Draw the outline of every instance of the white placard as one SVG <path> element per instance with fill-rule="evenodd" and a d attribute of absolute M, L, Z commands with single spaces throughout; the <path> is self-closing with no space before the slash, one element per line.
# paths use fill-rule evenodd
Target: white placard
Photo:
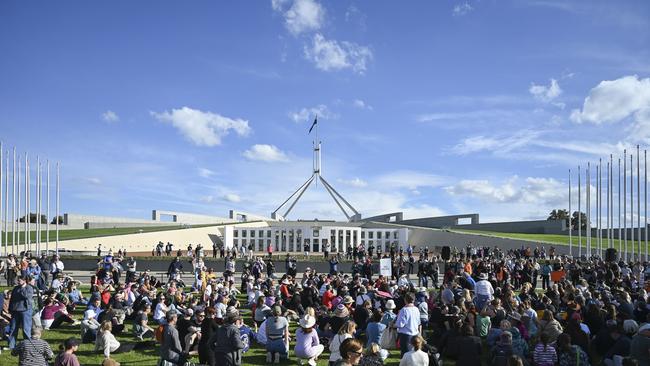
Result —
<path fill-rule="evenodd" d="M 389 258 L 384 258 L 380 259 L 380 274 L 384 276 L 388 276 L 388 277 L 392 276 L 392 272 L 391 259 Z"/>

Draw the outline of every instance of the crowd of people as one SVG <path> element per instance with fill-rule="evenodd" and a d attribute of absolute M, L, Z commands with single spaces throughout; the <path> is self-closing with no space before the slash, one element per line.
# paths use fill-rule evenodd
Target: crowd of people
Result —
<path fill-rule="evenodd" d="M 1 265 L 9 287 L 0 298 L 0 327 L 11 353 L 19 357 L 19 365 L 43 364 L 53 359 L 56 366 L 78 366 L 75 353 L 81 343 L 92 343 L 100 364 L 114 365 L 113 354 L 155 347 L 159 350 L 160 365 L 167 366 L 195 363 L 213 365 L 245 365 L 252 349 L 264 350 L 267 365 L 289 360 L 314 366 L 321 359 L 332 365 L 383 365 L 390 356 L 399 356 L 399 365 L 427 366 L 451 363 L 464 366 L 491 365 L 579 366 L 592 365 L 650 365 L 650 267 L 646 262 L 605 261 L 601 258 L 574 258 L 556 255 L 554 248 L 524 248 L 508 251 L 471 245 L 451 251 L 446 259 L 426 248 L 391 248 L 382 253 L 360 246 L 349 250 L 350 254 L 328 256 L 329 270 L 321 273 L 310 267 L 298 273 L 297 258 L 286 254 L 284 273 L 277 273 L 273 257 L 246 255 L 237 267 L 237 254 L 226 249 L 222 255 L 225 270 L 219 273 L 207 265 L 202 248 L 190 248 L 172 258 L 165 276 L 158 278 L 148 270 L 137 272 L 137 262 L 123 253 L 101 255 L 85 295 L 77 282 L 65 274 L 65 267 L 59 256 L 8 256 Z M 61 327 L 79 329 L 79 337 L 67 339 L 59 348 L 57 357 L 40 334 Z M 391 258 L 391 275 L 375 273 L 378 258 Z M 339 271 L 340 262 L 352 262 L 352 271 Z M 20 329 L 23 340 L 18 342 Z"/>

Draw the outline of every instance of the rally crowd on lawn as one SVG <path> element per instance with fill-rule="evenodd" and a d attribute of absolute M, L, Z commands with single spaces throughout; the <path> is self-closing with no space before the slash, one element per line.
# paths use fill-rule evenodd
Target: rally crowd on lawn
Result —
<path fill-rule="evenodd" d="M 277 274 L 272 256 L 245 255 L 242 271 L 236 271 L 236 253 L 224 251 L 225 271 L 219 274 L 204 263 L 202 247 L 178 253 L 169 266 L 166 278 L 156 278 L 148 271 L 138 271 L 134 258 L 127 259 L 122 251 L 101 256 L 87 295 L 80 291 L 79 284 L 65 274 L 65 265 L 58 256 L 36 258 L 8 256 L 0 265 L 10 289 L 0 296 L 0 329 L 11 353 L 18 357 L 19 365 L 45 365 L 53 360 L 55 366 L 79 366 L 75 353 L 81 343 L 94 343 L 99 365 L 116 365 L 113 354 L 155 347 L 159 352 L 159 365 L 168 366 L 195 363 L 210 365 L 244 365 L 252 347 L 265 349 L 267 365 L 286 359 L 314 366 L 319 359 L 328 359 L 330 365 L 382 365 L 390 354 L 400 354 L 400 365 L 426 366 L 453 363 L 464 366 L 493 365 L 580 366 L 591 365 L 650 365 L 650 265 L 640 262 L 604 261 L 600 258 L 572 258 L 556 255 L 554 250 L 524 248 L 504 252 L 496 248 L 455 248 L 447 260 L 420 248 L 416 261 L 414 248 L 391 249 L 382 254 L 361 246 L 347 250 L 346 257 L 354 261 L 352 273 L 338 272 L 339 255 L 329 256 L 329 274 L 309 269 L 297 276 L 296 259 L 287 254 L 284 274 Z M 41 337 L 44 332 L 61 327 L 79 328 L 79 337 L 69 338 L 54 351 Z M 390 277 L 375 273 L 377 258 L 391 258 L 392 269 Z M 115 336 L 131 334 L 132 342 L 119 342 Z M 192 283 L 184 283 L 182 273 L 193 273 Z M 292 323 L 298 327 L 293 333 L 289 328 Z M 23 341 L 17 341 L 21 329 Z"/>

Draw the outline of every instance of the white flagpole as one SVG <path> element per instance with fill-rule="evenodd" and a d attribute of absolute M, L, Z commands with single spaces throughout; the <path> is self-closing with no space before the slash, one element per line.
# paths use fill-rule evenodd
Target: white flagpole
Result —
<path fill-rule="evenodd" d="M 626 263 L 627 261 L 627 151 L 625 148 L 623 151 L 623 240 L 625 244 L 625 248 L 624 255 Z"/>
<path fill-rule="evenodd" d="M 639 145 L 637 145 L 637 237 L 638 241 L 637 250 L 637 255 L 636 257 L 639 261 L 641 257 L 641 247 L 642 243 L 641 232 L 641 223 L 640 216 L 641 212 L 640 207 L 641 209 L 641 203 L 640 199 L 641 195 L 640 174 L 640 154 Z"/>
<path fill-rule="evenodd" d="M 5 166 L 5 208 L 4 215 L 5 219 L 4 221 L 5 245 L 6 249 L 9 243 L 8 238 L 8 232 L 9 226 L 8 228 L 9 212 L 9 152 L 7 149 L 6 153 Z M 12 245 L 12 254 L 16 254 L 15 253 L 14 249 Z"/>
<path fill-rule="evenodd" d="M 622 245 L 621 216 L 621 160 L 622 159 L 618 158 L 618 175 L 617 194 L 617 198 L 618 202 L 617 206 L 618 210 L 618 245 L 619 255 L 623 254 L 622 253 Z"/>
<path fill-rule="evenodd" d="M 4 142 L 0 141 L 0 226 L 4 227 L 3 223 L 5 222 L 3 215 L 3 201 L 2 197 L 3 177 L 4 173 L 3 168 L 3 143 Z M 1 231 L 0 233 L 0 246 L 3 250 L 3 256 L 7 256 L 7 252 L 6 241 L 3 242 L 3 236 Z M 3 246 L 4 243 L 4 248 Z"/>
<path fill-rule="evenodd" d="M 13 149 L 13 163 L 12 186 L 12 248 L 15 247 L 16 241 L 16 184 L 16 165 L 15 146 Z"/>
<path fill-rule="evenodd" d="M 598 172 L 597 183 L 597 192 L 598 196 L 597 201 L 597 211 L 598 223 L 597 227 L 598 237 L 597 247 L 598 257 L 602 257 L 602 158 L 599 158 L 599 162 L 597 172 Z"/>
<path fill-rule="evenodd" d="M 571 169 L 569 169 L 569 182 L 568 186 L 569 190 L 569 209 L 568 213 L 569 219 L 569 255 L 572 256 L 572 229 L 571 220 L 572 216 L 571 209 L 572 211 L 571 202 Z"/>
<path fill-rule="evenodd" d="M 586 173 L 586 204 L 587 209 L 586 212 L 587 218 L 586 228 L 587 242 L 587 246 L 586 251 L 587 257 L 591 257 L 591 225 L 590 221 L 591 217 L 590 194 L 590 162 L 588 162 Z"/>
<path fill-rule="evenodd" d="M 630 224 L 631 233 L 630 237 L 631 245 L 630 251 L 631 257 L 630 255 L 631 260 L 634 260 L 635 247 L 636 237 L 635 239 L 634 220 L 634 204 L 633 197 L 634 199 L 633 191 L 634 187 L 633 186 L 634 177 L 633 172 L 634 172 L 633 165 L 633 152 L 631 152 L 630 157 L 630 212 L 631 226 Z"/>
<path fill-rule="evenodd" d="M 644 149 L 644 225 L 645 247 L 645 261 L 648 261 L 648 231 L 647 208 L 647 151 L 648 150 Z"/>
<path fill-rule="evenodd" d="M 37 156 L 36 169 L 35 197 L 36 201 L 35 207 L 36 217 L 36 227 L 35 250 L 38 255 L 38 250 L 40 243 L 40 213 L 39 204 L 40 200 L 39 196 L 40 166 L 40 156 Z"/>
<path fill-rule="evenodd" d="M 24 243 L 24 247 L 26 251 L 30 245 L 30 235 L 29 228 L 28 224 L 30 219 L 29 214 L 30 216 L 29 204 L 28 200 L 29 194 L 29 186 L 28 175 L 29 167 L 28 158 L 28 154 L 29 153 L 25 152 L 25 160 L 24 167 L 25 171 L 24 182 L 25 195 L 24 200 L 25 207 L 24 214 L 25 212 L 24 229 L 24 236 L 25 234 Z"/>
<path fill-rule="evenodd" d="M 26 177 L 26 183 L 27 191 L 26 189 L 27 215 L 27 232 L 28 234 L 27 238 L 27 242 L 28 250 L 31 250 L 32 245 L 31 240 L 31 199 L 30 201 L 31 193 L 31 185 L 30 187 L 31 179 L 31 165 L 29 164 L 29 160 L 27 160 Z"/>
<path fill-rule="evenodd" d="M 579 165 L 578 167 L 578 240 L 579 238 L 578 245 L 578 256 L 581 257 L 582 255 L 582 231 L 581 226 L 582 228 L 581 215 L 581 181 L 581 170 Z"/>
<path fill-rule="evenodd" d="M 610 228 L 610 209 L 609 205 L 610 201 L 609 197 L 610 193 L 609 185 L 610 181 L 609 176 L 609 172 L 610 168 L 609 163 L 608 161 L 606 165 L 607 170 L 606 172 L 607 176 L 606 185 L 606 200 L 607 198 L 606 205 L 606 232 L 607 244 L 608 248 L 611 247 Z"/>
<path fill-rule="evenodd" d="M 47 192 L 46 198 L 47 200 L 46 217 L 47 215 L 46 222 L 46 252 L 49 256 L 49 244 L 50 236 L 49 238 L 50 230 L 50 195 L 50 167 L 49 160 L 47 160 L 47 182 L 46 186 Z"/>
<path fill-rule="evenodd" d="M 614 198 L 613 200 L 614 192 L 614 188 L 613 173 L 614 169 L 613 160 L 613 154 L 610 154 L 610 169 L 608 181 L 610 182 L 610 236 L 611 240 L 610 244 L 610 248 L 614 247 L 615 240 L 614 239 L 615 235 L 614 224 Z"/>
<path fill-rule="evenodd" d="M 59 197 L 60 187 L 59 185 L 60 181 L 60 167 L 58 162 L 57 161 L 56 182 L 56 245 L 55 249 L 56 249 L 55 253 L 58 254 L 59 246 L 59 213 L 60 195 Z"/>
<path fill-rule="evenodd" d="M 21 231 L 20 225 L 19 218 L 21 210 L 21 181 L 20 177 L 21 173 L 20 171 L 21 163 L 21 158 L 19 153 L 18 157 L 17 168 L 17 210 L 16 208 L 17 214 L 16 216 L 18 221 L 16 224 L 17 226 L 17 235 L 16 233 L 17 241 L 17 247 L 20 247 L 20 234 L 22 230 Z"/>

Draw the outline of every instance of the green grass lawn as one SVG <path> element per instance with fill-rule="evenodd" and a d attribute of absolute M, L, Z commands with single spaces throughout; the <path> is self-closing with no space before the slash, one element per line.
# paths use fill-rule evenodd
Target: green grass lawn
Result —
<path fill-rule="evenodd" d="M 540 243 L 569 246 L 569 235 L 539 234 L 511 233 L 473 230 L 462 230 L 454 229 L 450 232 L 466 233 L 490 236 L 505 238 L 517 239 Z M 578 246 L 579 241 L 577 236 L 572 237 L 573 246 Z M 582 238 L 582 246 L 586 248 L 587 239 L 584 235 Z M 592 237 L 592 248 L 596 246 L 597 237 Z M 618 249 L 619 245 L 619 240 L 613 240 L 613 246 Z M 607 239 L 603 237 L 603 246 L 607 248 Z M 624 242 L 621 239 L 620 242 Z"/>
<path fill-rule="evenodd" d="M 153 348 L 134 351 L 128 353 L 111 355 L 112 358 L 121 363 L 122 366 L 129 365 L 155 366 L 159 358 L 159 346 Z M 80 331 L 79 326 L 64 326 L 63 328 L 54 330 L 45 330 L 42 337 L 48 342 L 56 355 L 60 344 L 66 339 L 70 337 L 80 338 Z M 103 359 L 103 354 L 94 352 L 94 344 L 81 344 L 77 353 L 81 365 L 100 365 Z M 251 348 L 243 357 L 243 365 L 264 365 L 266 361 L 266 351 L 253 341 Z M 18 358 L 10 355 L 10 351 L 3 351 L 0 355 L 0 366 L 13 366 L 18 364 Z M 399 365 L 400 359 L 399 350 L 392 350 L 389 357 L 384 364 L 394 366 Z M 131 328 L 130 322 L 125 329 L 124 335 L 117 337 L 120 342 L 134 343 L 136 339 L 130 336 Z M 282 361 L 280 365 L 297 365 L 297 360 L 292 353 L 296 343 L 291 342 L 289 356 L 289 360 Z M 247 325 L 252 326 L 250 310 L 242 308 L 241 313 Z M 318 366 L 324 366 L 328 365 L 329 350 L 326 350 L 319 359 Z M 80 320 L 83 316 L 83 308 L 78 308 L 72 317 Z M 297 326 L 297 322 L 290 322 L 291 337 L 295 339 L 295 333 Z M 198 356 L 192 357 L 192 362 L 198 363 Z M 240 301 L 245 301 L 245 296 L 241 296 Z M 2 346 L 6 346 L 6 342 L 2 342 Z M 22 333 L 19 337 L 19 342 L 22 338 Z"/>
<path fill-rule="evenodd" d="M 184 226 L 171 224 L 168 226 L 152 226 L 140 227 L 118 228 L 84 229 L 73 229 L 59 230 L 59 241 L 97 237 L 133 234 L 138 233 L 153 232 L 173 230 L 177 230 L 185 227 L 190 228 L 198 228 L 218 225 L 218 223 L 212 224 Z M 18 233 L 17 243 L 25 243 L 25 231 Z M 29 235 L 33 244 L 35 242 L 37 235 L 36 231 L 32 230 Z M 54 242 L 56 237 L 55 230 L 50 229 L 50 243 Z M 42 229 L 41 236 L 41 242 L 46 242 L 46 232 Z M 8 240 L 8 244 L 12 246 L 12 235 L 9 231 Z M 4 246 L 4 232 L 1 232 Z"/>

